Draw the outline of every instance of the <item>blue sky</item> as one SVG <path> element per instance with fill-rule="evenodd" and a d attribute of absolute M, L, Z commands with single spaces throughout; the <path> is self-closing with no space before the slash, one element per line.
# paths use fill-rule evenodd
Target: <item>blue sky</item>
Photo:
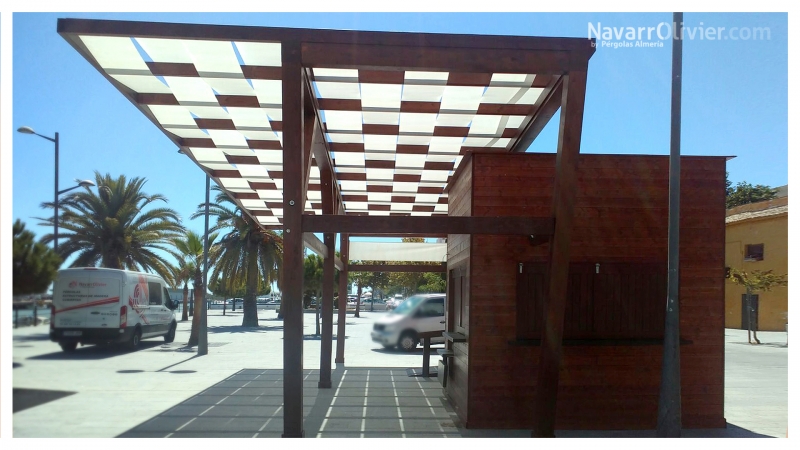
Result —
<path fill-rule="evenodd" d="M 204 200 L 205 174 L 187 158 L 178 154 L 176 147 L 56 32 L 56 19 L 61 17 L 392 31 L 587 37 L 590 22 L 596 27 L 648 27 L 672 21 L 672 13 L 577 13 L 573 14 L 541 13 L 412 14 L 366 13 L 307 14 L 263 13 L 234 14 L 210 13 L 177 14 L 155 13 L 13 13 L 13 130 L 26 125 L 47 136 L 60 132 L 60 189 L 71 187 L 74 179 L 93 179 L 96 172 L 147 178 L 144 192 L 164 194 L 188 227 L 202 233 L 203 221 L 187 219 Z M 731 180 L 776 186 L 788 184 L 788 76 L 787 15 L 759 13 L 685 13 L 686 27 L 769 28 L 769 40 L 685 40 L 684 47 L 682 153 L 688 155 L 736 155 L 728 164 Z M 669 154 L 671 43 L 668 39 L 662 48 L 599 48 L 590 61 L 581 152 L 587 153 L 620 153 Z M 52 231 L 32 218 L 50 214 L 38 205 L 53 198 L 53 144 L 39 137 L 13 133 L 13 219 L 21 219 L 39 236 Z M 558 120 L 554 118 L 529 151 L 555 152 Z"/>

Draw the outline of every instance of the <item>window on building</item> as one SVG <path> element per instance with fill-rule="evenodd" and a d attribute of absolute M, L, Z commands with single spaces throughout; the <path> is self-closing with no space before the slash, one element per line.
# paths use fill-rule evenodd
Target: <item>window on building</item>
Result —
<path fill-rule="evenodd" d="M 563 339 L 659 339 L 663 337 L 665 315 L 664 298 L 667 288 L 667 266 L 660 263 L 570 263 Z M 525 263 L 519 270 L 517 288 L 517 339 L 540 339 L 542 334 L 547 267 L 546 263 Z"/>
<path fill-rule="evenodd" d="M 764 244 L 750 244 L 745 246 L 745 261 L 759 261 L 763 260 L 764 250 Z"/>

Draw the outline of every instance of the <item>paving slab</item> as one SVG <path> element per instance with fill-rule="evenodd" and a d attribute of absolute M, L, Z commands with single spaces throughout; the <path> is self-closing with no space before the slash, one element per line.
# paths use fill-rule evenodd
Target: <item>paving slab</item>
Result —
<path fill-rule="evenodd" d="M 259 328 L 250 330 L 241 329 L 242 312 L 211 311 L 209 315 L 209 355 L 196 356 L 196 348 L 184 347 L 190 332 L 190 322 L 179 322 L 175 343 L 165 344 L 162 339 L 145 340 L 140 350 L 132 352 L 115 348 L 83 347 L 71 354 L 65 354 L 47 338 L 47 325 L 18 328 L 13 331 L 13 388 L 75 393 L 51 398 L 13 414 L 13 437 L 280 437 L 282 430 L 282 377 L 283 343 L 282 323 L 273 311 L 259 311 Z M 422 366 L 422 349 L 408 353 L 383 348 L 368 337 L 375 319 L 386 312 L 362 312 L 360 317 L 347 316 L 345 365 L 334 365 L 332 390 L 318 389 L 320 342 L 315 335 L 314 313 L 304 314 L 304 406 L 306 437 L 529 437 L 530 430 L 468 430 L 458 427 L 458 419 L 448 405 L 435 378 L 409 377 L 407 369 Z M 788 424 L 788 347 L 785 333 L 758 333 L 763 345 L 747 345 L 746 330 L 726 330 L 725 414 L 729 428 L 716 430 L 684 430 L 684 437 L 785 437 Z M 556 430 L 559 437 L 655 437 L 655 431 L 582 431 Z M 433 353 L 431 365 L 439 358 Z"/>

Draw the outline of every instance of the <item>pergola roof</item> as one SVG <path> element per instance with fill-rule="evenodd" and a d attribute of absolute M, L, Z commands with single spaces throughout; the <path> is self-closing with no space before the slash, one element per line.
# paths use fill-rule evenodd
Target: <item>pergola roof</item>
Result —
<path fill-rule="evenodd" d="M 57 30 L 94 66 L 264 227 L 279 228 L 283 218 L 282 42 L 300 43 L 309 97 L 306 101 L 319 125 L 308 145 L 320 145 L 325 151 L 310 152 L 305 214 L 322 214 L 321 172 L 331 168 L 338 214 L 420 216 L 447 215 L 449 203 L 444 189 L 467 151 L 524 151 L 560 106 L 561 77 L 570 70 L 585 69 L 594 50 L 593 41 L 581 38 L 559 38 L 391 33 L 61 19 Z"/>

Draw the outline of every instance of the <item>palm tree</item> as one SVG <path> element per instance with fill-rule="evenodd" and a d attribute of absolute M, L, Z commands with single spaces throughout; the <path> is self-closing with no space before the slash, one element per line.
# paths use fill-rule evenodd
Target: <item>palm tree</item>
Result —
<path fill-rule="evenodd" d="M 230 288 L 243 281 L 246 288 L 243 309 L 243 327 L 258 327 L 256 298 L 260 275 L 266 284 L 277 282 L 280 289 L 280 274 L 282 265 L 283 245 L 281 236 L 276 232 L 264 229 L 251 217 L 239 207 L 235 205 L 228 195 L 217 186 L 213 188 L 216 192 L 215 203 L 209 206 L 209 214 L 217 217 L 217 222 L 212 231 L 223 230 L 227 231 L 211 250 L 216 261 L 211 279 L 222 279 L 226 286 Z M 193 219 L 204 215 L 204 204 L 192 215 Z"/>
<path fill-rule="evenodd" d="M 194 263 L 183 260 L 179 260 L 179 263 L 173 275 L 175 288 L 179 288 L 182 283 L 183 285 L 183 302 L 182 317 L 181 321 L 188 321 L 188 299 L 189 291 L 188 284 L 192 279 L 195 272 Z"/>
<path fill-rule="evenodd" d="M 182 257 L 182 264 L 192 269 L 191 276 L 194 287 L 194 307 L 195 313 L 193 314 L 190 338 L 186 346 L 193 346 L 198 344 L 199 338 L 199 321 L 201 308 L 203 308 L 202 301 L 205 286 L 203 286 L 203 273 L 201 269 L 203 267 L 204 249 L 203 236 L 191 230 L 187 230 L 184 237 L 180 238 L 175 238 L 171 241 Z M 217 233 L 210 233 L 208 237 L 209 248 L 217 238 Z M 209 251 L 209 263 L 213 263 L 213 255 Z M 184 290 L 188 290 L 188 285 Z"/>
<path fill-rule="evenodd" d="M 59 253 L 64 261 L 74 254 L 78 254 L 71 267 L 95 266 L 142 271 L 153 271 L 172 285 L 173 267 L 158 251 L 177 257 L 171 245 L 171 240 L 183 233 L 180 216 L 172 209 L 162 207 L 145 209 L 158 201 L 168 202 L 162 194 L 149 195 L 141 191 L 147 179 L 136 177 L 129 180 L 123 175 L 116 178 L 95 171 L 97 194 L 86 187 L 59 200 L 60 213 L 59 222 Z M 36 218 L 43 221 L 40 225 L 53 225 L 54 218 Z M 43 242 L 53 241 L 53 234 L 43 236 Z M 54 208 L 52 201 L 41 204 L 45 208 Z"/>

